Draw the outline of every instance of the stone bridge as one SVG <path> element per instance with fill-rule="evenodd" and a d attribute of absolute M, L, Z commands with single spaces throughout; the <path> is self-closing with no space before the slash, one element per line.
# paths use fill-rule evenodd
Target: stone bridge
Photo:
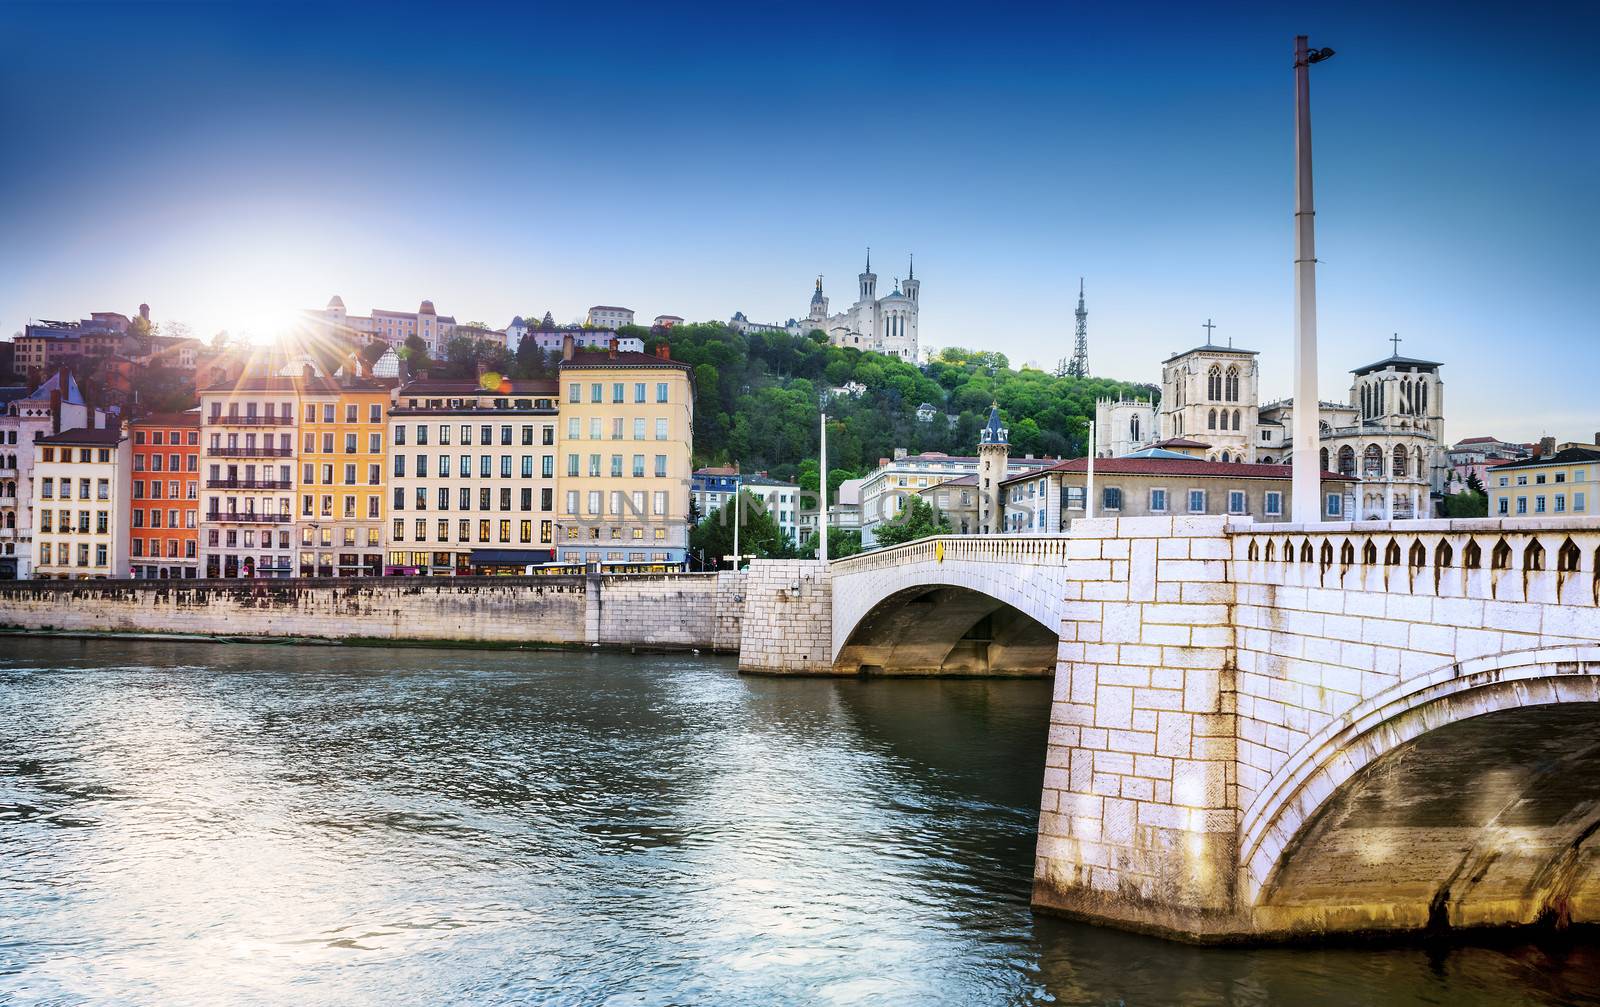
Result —
<path fill-rule="evenodd" d="M 1055 674 L 1032 900 L 1041 909 L 1202 942 L 1327 934 L 1600 921 L 1600 523 L 1591 519 L 1260 525 L 1231 517 L 1080 520 L 1066 537 L 939 537 L 836 562 L 812 597 L 832 597 L 826 624 L 812 627 L 809 661 L 786 669 L 816 673 Z"/>

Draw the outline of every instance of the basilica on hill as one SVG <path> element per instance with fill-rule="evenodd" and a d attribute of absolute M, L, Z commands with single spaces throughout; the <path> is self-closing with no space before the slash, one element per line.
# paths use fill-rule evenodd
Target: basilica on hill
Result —
<path fill-rule="evenodd" d="M 868 248 L 865 270 L 859 274 L 857 298 L 845 311 L 829 314 L 829 297 L 824 292 L 822 276 L 817 277 L 807 316 L 778 325 L 751 322 L 739 311 L 729 324 L 741 331 L 785 331 L 798 336 L 818 329 L 825 333 L 832 344 L 890 355 L 912 362 L 918 361 L 918 316 L 920 300 L 920 282 L 914 276 L 914 257 L 909 262 L 905 279 L 896 279 L 893 291 L 881 297 L 877 296 L 878 276 L 872 270 L 870 252 Z"/>

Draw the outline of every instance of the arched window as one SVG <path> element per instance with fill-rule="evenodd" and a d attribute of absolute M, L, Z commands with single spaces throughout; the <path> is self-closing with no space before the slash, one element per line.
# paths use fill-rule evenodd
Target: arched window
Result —
<path fill-rule="evenodd" d="M 1225 396 L 1227 401 L 1239 401 L 1239 373 L 1237 367 L 1230 367 L 1226 373 Z"/>
<path fill-rule="evenodd" d="M 1360 404 L 1361 414 L 1363 418 L 1369 418 L 1371 414 L 1370 400 L 1371 400 L 1369 385 L 1363 384 L 1360 388 Z"/>
<path fill-rule="evenodd" d="M 1207 398 L 1213 401 L 1223 399 L 1223 383 L 1220 365 L 1213 365 L 1208 372 L 1207 379 Z"/>
<path fill-rule="evenodd" d="M 1208 417 L 1208 429 L 1214 430 L 1217 429 L 1216 423 L 1217 419 L 1217 410 L 1213 408 L 1210 411 Z"/>
<path fill-rule="evenodd" d="M 1384 475 L 1383 453 L 1381 448 L 1375 444 L 1371 444 L 1364 450 L 1362 473 L 1362 478 L 1380 478 Z"/>
<path fill-rule="evenodd" d="M 1325 447 L 1320 450 L 1320 461 L 1321 471 L 1329 471 L 1329 464 L 1330 458 L 1328 449 Z"/>
<path fill-rule="evenodd" d="M 1408 451 L 1402 446 L 1397 445 L 1394 449 L 1393 454 L 1392 475 L 1398 477 L 1402 477 L 1407 475 L 1408 463 Z"/>
<path fill-rule="evenodd" d="M 1236 431 L 1240 430 L 1241 428 L 1240 424 L 1241 416 L 1240 410 L 1234 409 L 1232 416 L 1232 429 Z"/>
<path fill-rule="evenodd" d="M 1136 443 L 1140 440 L 1140 422 L 1138 416 L 1133 416 L 1130 420 L 1130 430 L 1131 440 Z"/>
<path fill-rule="evenodd" d="M 1339 463 L 1338 471 L 1340 475 L 1356 476 L 1356 459 L 1354 449 L 1348 444 L 1339 449 L 1338 459 Z"/>
<path fill-rule="evenodd" d="M 1407 414 L 1412 413 L 1412 385 L 1409 378 L 1403 378 L 1400 383 L 1399 398 L 1400 412 Z"/>
<path fill-rule="evenodd" d="M 1419 381 L 1419 392 L 1417 408 L 1417 415 L 1426 417 L 1428 409 L 1429 384 L 1425 381 Z"/>
<path fill-rule="evenodd" d="M 1226 463 L 1231 461 L 1230 454 L 1227 450 L 1224 450 L 1221 455 L 1221 461 Z"/>

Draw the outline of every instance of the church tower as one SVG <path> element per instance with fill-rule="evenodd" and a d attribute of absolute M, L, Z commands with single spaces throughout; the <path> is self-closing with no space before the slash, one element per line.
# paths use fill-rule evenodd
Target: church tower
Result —
<path fill-rule="evenodd" d="M 870 260 L 870 246 L 867 251 L 865 272 L 859 274 L 860 290 L 859 303 L 869 303 L 876 300 L 875 292 L 877 276 L 872 271 Z"/>
<path fill-rule="evenodd" d="M 1001 483 L 1007 476 L 1009 452 L 1008 431 L 1002 424 L 997 405 L 992 403 L 989 418 L 981 432 L 979 445 L 978 498 L 979 510 L 977 530 L 979 534 L 998 534 L 1004 532 L 1004 501 Z"/>
<path fill-rule="evenodd" d="M 905 296 L 915 304 L 919 301 L 920 281 L 916 280 L 914 274 L 914 255 L 911 255 L 908 267 L 908 275 L 901 285 Z"/>
<path fill-rule="evenodd" d="M 823 294 L 822 278 L 819 274 L 816 280 L 815 290 L 811 299 L 810 306 L 809 321 L 813 323 L 815 328 L 824 328 L 828 317 L 828 298 Z"/>

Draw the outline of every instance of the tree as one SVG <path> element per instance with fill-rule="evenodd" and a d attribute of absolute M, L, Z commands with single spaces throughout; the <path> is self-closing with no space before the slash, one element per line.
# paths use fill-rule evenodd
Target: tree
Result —
<path fill-rule="evenodd" d="M 855 530 L 847 530 L 832 526 L 828 530 L 829 560 L 838 559 L 857 554 L 863 551 L 860 532 Z M 818 536 L 813 531 L 796 551 L 796 558 L 816 559 L 818 550 Z"/>
<path fill-rule="evenodd" d="M 902 511 L 895 517 L 879 525 L 874 535 L 881 546 L 896 545 L 932 535 L 950 534 L 952 529 L 948 518 L 937 512 L 933 505 L 919 495 L 907 495 Z"/>
<path fill-rule="evenodd" d="M 413 374 L 423 371 L 430 371 L 433 365 L 429 355 L 426 343 L 417 335 L 413 333 L 407 336 L 404 342 L 397 352 L 399 356 L 407 362 L 409 368 Z"/>

